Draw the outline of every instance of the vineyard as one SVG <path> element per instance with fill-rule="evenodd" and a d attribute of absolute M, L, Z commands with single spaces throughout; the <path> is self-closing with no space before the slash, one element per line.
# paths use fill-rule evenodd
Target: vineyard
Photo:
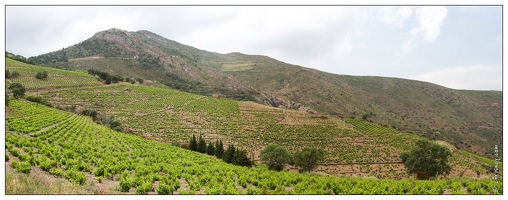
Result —
<path fill-rule="evenodd" d="M 121 121 L 125 132 L 160 141 L 186 143 L 192 135 L 201 135 L 208 141 L 223 140 L 226 144 L 232 144 L 248 151 L 252 160 L 259 161 L 259 152 L 269 144 L 280 144 L 292 153 L 308 147 L 325 149 L 328 153 L 325 160 L 317 170 L 321 173 L 342 176 L 355 176 L 385 178 L 409 178 L 398 155 L 413 148 L 414 142 L 422 138 L 414 134 L 404 133 L 394 129 L 358 120 L 342 120 L 330 116 L 270 107 L 250 102 L 239 102 L 229 99 L 203 96 L 165 89 L 134 85 L 114 85 L 106 87 L 100 86 L 54 91 L 43 94 L 54 106 L 62 108 L 74 104 L 78 110 L 85 109 L 96 110 L 100 113 L 111 116 Z M 470 177 L 490 176 L 492 165 L 460 151 L 455 151 L 451 163 L 453 169 L 451 175 L 457 177 L 465 176 Z"/>
<path fill-rule="evenodd" d="M 29 90 L 45 89 L 50 88 L 59 88 L 74 87 L 87 86 L 98 85 L 101 83 L 94 77 L 89 75 L 85 72 L 78 72 L 58 69 L 46 67 L 37 66 L 24 63 L 7 58 L 5 60 L 6 70 L 15 71 L 19 73 L 19 77 L 8 79 L 6 79 L 6 85 L 8 88 L 11 83 L 20 83 L 24 86 Z M 48 74 L 48 78 L 43 80 L 35 78 L 35 76 L 38 72 L 42 72 L 47 70 Z"/>
<path fill-rule="evenodd" d="M 421 181 L 410 179 L 400 180 L 368 178 L 351 178 L 305 174 L 284 171 L 280 172 L 269 171 L 263 164 L 250 168 L 231 165 L 213 157 L 172 146 L 168 143 L 150 140 L 131 134 L 117 132 L 93 122 L 91 118 L 48 107 L 23 100 L 10 100 L 6 123 L 6 162 L 18 171 L 28 173 L 37 168 L 58 177 L 62 177 L 80 185 L 114 185 L 101 193 L 172 194 L 502 194 L 502 180 L 451 178 L 428 181 Z M 126 92 L 122 88 L 104 87 L 105 90 L 118 91 L 110 93 L 110 99 L 105 101 L 97 100 L 91 103 L 106 112 L 112 112 L 127 122 L 132 115 L 147 116 L 154 113 L 163 113 L 168 110 L 181 109 L 185 112 L 194 113 L 199 126 L 207 127 L 224 126 L 223 130 L 231 133 L 220 133 L 234 140 L 238 128 L 244 127 L 245 121 L 239 120 L 246 111 L 252 115 L 268 116 L 266 122 L 283 120 L 285 113 L 281 110 L 269 108 L 263 113 L 259 107 L 246 108 L 233 101 L 225 99 L 216 99 L 203 103 L 210 97 L 205 97 L 183 93 L 169 90 L 159 91 L 141 87 L 130 87 L 133 92 Z M 356 128 L 335 130 L 331 125 L 316 125 L 321 127 L 310 141 L 317 141 L 311 145 L 326 146 L 322 137 L 335 136 L 356 138 L 362 135 L 383 134 L 390 135 L 384 131 L 363 133 L 357 130 L 356 126 L 362 126 L 361 122 L 348 121 Z M 78 97 L 82 95 L 103 95 L 97 88 L 87 88 L 88 93 L 77 90 L 58 91 L 58 98 L 68 98 L 72 95 Z M 296 126 L 282 134 L 287 135 L 294 131 L 306 137 L 317 127 L 310 124 L 308 127 Z M 261 140 L 274 142 L 294 141 L 297 137 L 288 139 L 270 134 L 266 137 L 259 133 Z M 267 126 L 260 125 L 259 129 L 282 131 L 277 123 Z M 202 109 L 219 120 L 215 122 L 202 115 Z M 135 94 L 147 93 L 144 100 L 139 97 L 128 97 L 127 93 Z M 170 140 L 174 135 L 154 127 L 158 134 L 165 133 Z M 173 124 L 182 128 L 193 126 L 180 122 Z M 414 137 L 407 134 L 397 133 L 401 139 Z M 137 112 L 120 114 L 133 108 L 138 108 Z M 181 118 L 168 111 L 166 116 L 176 116 L 175 121 Z M 165 99 L 175 95 L 174 102 Z M 166 102 L 161 106 L 154 106 L 159 104 L 153 102 Z M 114 106 L 100 107 L 99 104 Z M 225 106 L 220 110 L 215 106 Z M 86 98 L 81 104 L 85 105 Z"/>

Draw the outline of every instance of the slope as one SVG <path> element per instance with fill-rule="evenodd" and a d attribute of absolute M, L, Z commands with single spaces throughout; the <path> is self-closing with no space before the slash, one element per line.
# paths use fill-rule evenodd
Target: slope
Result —
<path fill-rule="evenodd" d="M 54 105 L 61 108 L 68 107 L 72 104 L 76 105 L 77 112 L 84 110 L 97 110 L 100 114 L 98 121 L 105 121 L 109 116 L 121 121 L 125 131 L 137 135 L 157 141 L 187 143 L 192 135 L 201 135 L 208 141 L 222 140 L 226 144 L 232 144 L 248 151 L 251 159 L 259 161 L 259 152 L 269 144 L 280 144 L 293 153 L 306 147 L 311 147 L 325 149 L 329 154 L 319 170 L 326 174 L 339 175 L 372 176 L 382 178 L 408 178 L 399 157 L 400 153 L 412 149 L 419 136 L 359 120 L 342 120 L 333 116 L 270 107 L 250 102 L 239 102 L 229 99 L 203 96 L 165 89 L 121 84 L 107 87 L 101 86 L 73 89 L 64 89 L 54 92 L 49 92 L 42 95 Z M 451 161 L 453 168 L 451 176 L 473 176 L 488 175 L 492 173 L 492 166 L 460 151 L 455 151 Z"/>
<path fill-rule="evenodd" d="M 84 72 L 80 72 L 57 69 L 32 65 L 6 58 L 5 62 L 6 70 L 19 73 L 19 76 L 6 79 L 6 87 L 8 88 L 10 84 L 15 83 L 20 83 L 24 86 L 29 90 L 48 89 L 54 88 L 71 87 L 91 86 L 102 84 L 95 77 L 91 76 Z M 42 72 L 45 71 L 48 73 L 48 78 L 44 79 L 38 79 L 34 76 L 39 72 Z"/>
<path fill-rule="evenodd" d="M 334 115 L 344 118 L 360 118 L 365 116 L 367 120 L 390 126 L 405 132 L 411 132 L 432 139 L 444 140 L 462 149 L 484 156 L 493 158 L 493 145 L 498 145 L 502 154 L 502 91 L 469 91 L 455 90 L 424 82 L 393 78 L 336 75 L 285 63 L 265 56 L 243 54 L 239 53 L 221 54 L 200 50 L 162 37 L 148 31 L 129 32 L 116 29 L 111 29 L 97 33 L 91 38 L 79 44 L 54 52 L 30 58 L 33 61 L 55 67 L 77 69 L 97 68 L 124 76 L 141 77 L 152 80 L 153 85 L 163 85 L 183 91 L 199 94 L 231 97 L 240 100 L 251 100 L 271 106 L 313 111 Z"/>
<path fill-rule="evenodd" d="M 73 114 L 71 118 L 58 116 L 72 114 L 37 104 L 21 100 L 12 100 L 10 107 L 11 111 L 7 117 L 6 125 L 10 127 L 6 135 L 6 161 L 20 172 L 29 173 L 50 173 L 55 176 L 65 178 L 79 185 L 102 185 L 106 183 L 112 185 L 103 192 L 110 193 L 120 191 L 124 193 L 150 194 L 156 192 L 162 194 L 441 194 L 445 193 L 464 194 L 502 194 L 502 190 L 492 191 L 494 187 L 502 189 L 502 181 L 496 182 L 490 179 L 475 180 L 457 179 L 427 181 L 347 178 L 329 177 L 289 172 L 272 172 L 263 167 L 247 168 L 227 164 L 215 158 L 162 143 L 145 139 L 134 135 L 117 132 L 95 123 L 90 118 Z M 23 133 L 15 127 L 24 127 L 42 123 L 50 125 L 46 121 L 52 121 L 52 126 L 40 126 L 29 133 Z M 36 118 L 40 115 L 49 115 L 45 118 Z M 11 126 L 16 122 L 21 126 Z"/>

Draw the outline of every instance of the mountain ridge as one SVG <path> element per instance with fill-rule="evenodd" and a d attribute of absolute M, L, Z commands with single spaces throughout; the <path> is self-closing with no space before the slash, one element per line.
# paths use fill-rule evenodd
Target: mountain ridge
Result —
<path fill-rule="evenodd" d="M 287 63 L 266 56 L 237 53 L 221 54 L 202 50 L 170 40 L 146 30 L 131 32 L 115 29 L 97 32 L 93 37 L 73 46 L 58 51 L 29 58 L 32 61 L 54 67 L 78 70 L 84 70 L 95 67 L 125 76 L 140 77 L 150 80 L 155 84 L 193 93 L 222 96 L 243 100 L 250 100 L 277 107 L 291 108 L 331 114 L 345 118 L 360 118 L 424 136 L 431 139 L 440 139 L 451 143 L 458 147 L 491 158 L 494 152 L 493 147 L 496 143 L 502 147 L 502 91 L 483 91 L 457 90 L 431 83 L 400 78 L 391 78 L 375 76 L 359 76 L 339 75 Z M 77 59 L 91 56 L 100 57 L 96 59 Z"/>

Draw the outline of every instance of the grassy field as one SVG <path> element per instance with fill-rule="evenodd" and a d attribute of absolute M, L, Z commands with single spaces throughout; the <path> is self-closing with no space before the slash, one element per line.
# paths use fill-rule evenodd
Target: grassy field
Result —
<path fill-rule="evenodd" d="M 181 194 L 502 194 L 502 180 L 496 182 L 490 179 L 442 179 L 431 181 L 419 181 L 411 179 L 401 180 L 362 178 L 345 178 L 288 172 L 274 172 L 261 165 L 251 168 L 235 166 L 209 156 L 172 146 L 168 143 L 149 140 L 134 135 L 117 132 L 94 122 L 88 117 L 73 114 L 62 121 L 58 115 L 69 115 L 66 112 L 23 100 L 11 100 L 8 112 L 9 119 L 6 123 L 9 128 L 6 137 L 6 161 L 17 171 L 30 174 L 35 173 L 64 178 L 78 185 L 91 186 L 105 184 L 109 186 L 104 191 L 125 193 L 148 194 L 158 193 Z M 55 189 L 14 189 L 15 186 L 8 186 L 8 191 L 26 193 L 41 191 L 53 193 Z M 23 132 L 22 127 L 32 126 L 32 124 L 47 124 L 35 128 L 29 133 Z M 9 175 L 8 184 L 15 180 L 24 178 L 13 178 Z M 13 121 L 25 126 L 9 126 Z M 38 118 L 36 116 L 46 114 L 52 117 Z M 80 193 L 79 186 L 77 190 L 70 190 L 70 193 Z M 494 191 L 495 186 L 498 190 Z"/>

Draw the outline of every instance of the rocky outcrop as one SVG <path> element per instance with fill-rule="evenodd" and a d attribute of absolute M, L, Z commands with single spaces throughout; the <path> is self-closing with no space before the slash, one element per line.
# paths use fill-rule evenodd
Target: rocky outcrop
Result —
<path fill-rule="evenodd" d="M 311 113 L 317 113 L 317 112 L 308 107 L 305 106 L 305 105 L 287 100 L 284 100 L 266 93 L 260 93 L 259 97 L 261 102 L 265 104 L 269 105 L 273 107 L 289 109 L 298 110 L 302 110 Z"/>

